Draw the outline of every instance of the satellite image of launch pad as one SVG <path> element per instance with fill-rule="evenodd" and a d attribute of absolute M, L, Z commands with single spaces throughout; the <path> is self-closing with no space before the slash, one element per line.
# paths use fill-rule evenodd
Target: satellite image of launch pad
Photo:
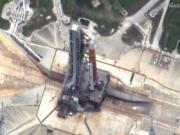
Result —
<path fill-rule="evenodd" d="M 178 15 L 180 8 L 180 0 L 0 0 L 0 96 L 0 135 L 180 135 L 180 24 L 180 18 Z"/>

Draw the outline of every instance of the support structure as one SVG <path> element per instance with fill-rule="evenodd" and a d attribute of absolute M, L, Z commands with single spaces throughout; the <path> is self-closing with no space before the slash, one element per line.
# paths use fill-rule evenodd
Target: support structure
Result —
<path fill-rule="evenodd" d="M 97 80 L 97 73 L 96 60 L 96 54 L 94 44 L 95 44 L 94 40 L 91 39 L 89 42 L 89 63 L 93 64 L 92 65 L 93 77 L 93 81 L 96 82 Z"/>
<path fill-rule="evenodd" d="M 11 11 L 11 13 L 9 17 L 10 19 L 13 23 L 13 27 L 12 34 L 15 34 L 17 29 L 18 25 L 25 22 L 26 14 L 26 6 L 27 0 L 19 0 L 15 6 Z"/>
<path fill-rule="evenodd" d="M 64 86 L 61 94 L 58 101 L 59 111 L 59 116 L 65 118 L 68 114 L 70 112 L 82 112 L 88 110 L 93 110 L 99 107 L 101 104 L 103 100 L 105 95 L 105 91 L 109 78 L 109 73 L 105 72 L 106 71 L 97 70 L 96 65 L 96 55 L 94 46 L 95 42 L 90 38 L 86 39 L 84 33 L 83 33 L 81 25 L 78 25 L 74 24 L 71 29 L 70 32 L 70 41 L 69 62 L 69 68 L 67 72 L 65 81 L 64 82 Z M 84 54 L 88 52 L 88 63 L 84 58 Z M 86 45 L 84 41 L 86 41 Z"/>

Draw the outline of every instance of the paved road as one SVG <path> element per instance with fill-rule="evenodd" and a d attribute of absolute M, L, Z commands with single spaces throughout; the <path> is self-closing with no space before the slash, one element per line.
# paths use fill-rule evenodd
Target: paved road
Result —
<path fill-rule="evenodd" d="M 129 23 L 133 23 L 132 24 L 141 22 L 144 18 L 144 15 L 147 11 L 148 13 L 148 9 L 149 11 L 157 2 L 158 4 L 158 0 L 151 0 L 143 6 L 139 11 L 132 16 L 128 17 L 127 20 Z"/>
<path fill-rule="evenodd" d="M 151 0 L 143 6 L 138 12 L 131 16 L 125 19 L 122 26 L 118 32 L 118 35 L 121 37 L 122 37 L 122 36 L 132 24 L 136 24 L 140 22 L 144 19 L 144 14 L 158 2 L 157 0 Z M 120 40 L 120 43 L 122 43 L 122 41 L 120 37 L 121 42 Z"/>
<path fill-rule="evenodd" d="M 126 18 L 122 23 L 122 24 L 118 31 L 114 34 L 108 37 L 103 37 L 99 35 L 96 37 L 98 46 L 97 51 L 98 53 L 107 52 L 116 52 L 118 52 L 114 50 L 119 50 L 118 54 L 116 54 L 114 53 L 113 56 L 114 58 L 118 58 L 121 54 L 122 53 L 124 52 L 124 48 L 128 47 L 122 40 L 121 38 L 124 33 L 128 30 L 128 28 L 134 24 L 136 24 L 143 20 L 144 19 L 144 14 L 158 2 L 157 0 L 151 0 L 143 6 L 138 12 L 131 16 Z M 107 43 L 111 44 L 112 42 L 113 40 L 113 48 L 106 48 L 108 47 L 104 45 L 104 43 L 109 44 Z M 112 56 L 112 53 L 107 53 L 106 56 Z M 109 50 L 110 49 L 112 50 Z M 98 51 L 99 50 L 101 51 Z"/>
<path fill-rule="evenodd" d="M 166 0 L 165 2 L 160 5 L 163 5 L 159 7 L 164 8 L 163 14 L 160 21 L 158 28 L 157 28 L 153 43 L 152 48 L 152 49 L 157 50 L 159 50 L 159 42 L 161 38 L 163 30 L 163 24 L 164 20 L 169 4 L 170 0 Z M 132 23 L 130 24 L 135 24 L 141 22 L 144 18 L 144 14 L 158 2 L 157 0 L 150 0 L 147 4 L 138 11 L 135 15 L 131 16 L 128 19 L 127 17 L 127 22 Z"/>
<path fill-rule="evenodd" d="M 166 1 L 164 9 L 163 14 L 160 21 L 159 25 L 156 31 L 155 38 L 154 36 L 153 44 L 152 48 L 154 49 L 158 49 L 159 47 L 159 42 L 161 38 L 163 30 L 163 24 L 165 17 L 169 4 L 170 0 L 166 0 Z"/>
<path fill-rule="evenodd" d="M 158 12 L 166 6 L 166 1 L 165 1 L 162 3 L 150 12 L 150 15 L 154 17 L 156 16 Z"/>

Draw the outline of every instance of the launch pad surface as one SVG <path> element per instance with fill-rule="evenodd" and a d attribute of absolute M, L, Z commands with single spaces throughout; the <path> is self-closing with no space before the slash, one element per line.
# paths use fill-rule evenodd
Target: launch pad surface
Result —
<path fill-rule="evenodd" d="M 47 78 L 36 66 L 29 58 L 26 54 L 22 53 L 21 49 L 7 36 L 0 35 L 1 46 L 5 46 L 1 50 L 1 54 L 2 60 L 6 60 L 5 70 L 1 70 L 2 75 L 3 73 L 7 77 L 1 78 L 1 82 L 6 82 L 5 79 L 12 78 L 16 81 L 15 84 L 17 84 L 17 80 L 22 79 L 29 80 L 33 85 L 25 85 L 23 81 L 19 81 L 19 86 L 23 85 L 24 86 L 17 89 L 11 84 L 12 87 L 5 87 L 1 91 L 1 98 L 4 102 L 4 111 L 6 115 L 7 131 L 10 134 L 16 134 L 25 135 L 29 134 L 36 135 L 45 135 L 50 133 L 55 135 L 58 134 L 66 135 L 71 134 L 80 135 L 78 134 L 88 135 L 92 132 L 93 135 L 97 135 L 101 134 L 106 135 L 111 134 L 115 135 L 124 134 L 135 135 L 133 134 L 144 135 L 148 135 L 150 126 L 151 116 L 153 116 L 154 122 L 154 127 L 157 134 L 168 135 L 173 135 L 174 132 L 179 133 L 179 113 L 180 107 L 178 98 L 179 94 L 175 91 L 171 91 L 171 96 L 165 96 L 161 93 L 156 94 L 140 88 L 125 87 L 123 82 L 117 80 L 118 75 L 116 78 L 112 77 L 110 79 L 109 85 L 114 88 L 119 88 L 119 90 L 139 96 L 151 101 L 150 103 L 134 103 L 116 99 L 110 97 L 106 97 L 99 111 L 86 113 L 79 113 L 72 116 L 68 116 L 65 120 L 61 118 L 57 117 L 58 112 L 56 108 L 58 97 L 62 90 L 63 84 L 59 82 Z M 98 55 L 98 60 L 97 64 L 98 68 L 110 69 L 115 72 L 117 70 L 120 74 L 122 69 L 116 69 L 117 67 L 106 64 L 110 61 L 105 60 L 103 64 Z M 55 62 L 56 71 L 61 71 L 62 73 L 61 67 L 65 67 L 67 61 L 64 58 L 67 52 L 58 50 L 57 53 L 63 54 L 65 55 L 56 55 L 63 66 L 56 66 L 59 64 Z M 11 53 L 12 52 L 18 56 L 25 58 L 27 65 L 25 64 L 14 62 L 13 68 L 9 68 L 16 59 Z M 142 78 L 136 73 L 132 85 L 137 86 L 135 82 Z M 28 74 L 27 68 L 32 68 L 31 73 L 33 74 Z M 167 93 L 169 90 L 162 89 Z M 4 48 L 8 48 L 9 52 Z"/>
<path fill-rule="evenodd" d="M 72 0 L 0 0 L 0 61 L 0 135 L 180 135 L 180 47 L 180 38 L 178 34 L 178 25 L 179 17 L 173 18 L 179 10 L 178 0 Z M 174 25 L 168 30 L 175 29 L 174 31 L 169 31 L 163 26 Z M 62 115 L 60 112 L 66 112 Z"/>

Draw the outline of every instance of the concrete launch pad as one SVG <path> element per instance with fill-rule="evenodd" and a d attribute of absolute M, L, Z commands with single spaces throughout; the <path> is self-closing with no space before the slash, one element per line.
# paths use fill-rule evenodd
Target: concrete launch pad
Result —
<path fill-rule="evenodd" d="M 0 67 L 0 96 L 2 96 L 14 94 L 19 91 L 25 90 L 26 89 L 27 90 L 40 85 L 44 83 L 47 77 L 43 75 L 38 67 L 29 59 L 27 55 L 23 53 L 21 49 L 16 47 L 16 45 L 6 37 L 1 34 L 0 35 L 0 58 L 1 62 Z"/>
<path fill-rule="evenodd" d="M 110 72 L 112 76 L 109 83 L 109 87 L 117 88 L 121 91 L 142 97 L 151 101 L 150 103 L 133 103 L 109 97 L 106 97 L 100 110 L 96 112 L 80 113 L 69 117 L 65 120 L 57 117 L 58 112 L 56 108 L 58 96 L 61 92 L 63 84 L 48 78 L 41 71 L 20 48 L 7 37 L 0 34 L 1 51 L 0 56 L 1 60 L 6 62 L 1 62 L 0 67 L 1 76 L 0 81 L 3 87 L 0 90 L 0 99 L 4 101 L 5 107 L 5 112 L 7 131 L 8 134 L 30 135 L 47 135 L 51 134 L 54 135 L 58 134 L 67 135 L 88 135 L 90 134 L 97 135 L 101 134 L 106 135 L 123 135 L 127 134 L 132 135 L 148 135 L 150 126 L 151 116 L 152 115 L 154 119 L 154 126 L 155 130 L 158 135 L 169 135 L 180 134 L 179 128 L 180 108 L 179 91 L 174 91 L 162 86 L 158 83 L 145 77 L 144 75 L 136 73 L 133 78 L 133 81 L 130 85 L 130 81 L 132 76 L 132 71 L 117 67 L 117 65 L 113 65 L 114 61 L 110 59 L 97 56 L 97 67 Z M 63 74 L 66 72 L 67 59 L 65 59 L 67 52 L 60 50 L 56 50 L 56 54 L 54 58 L 52 69 Z M 146 85 L 144 85 L 144 80 L 145 78 Z M 13 115 L 15 111 L 17 115 Z M 26 98 L 30 96 L 32 98 Z"/>
<path fill-rule="evenodd" d="M 77 18 L 86 20 L 89 24 L 85 27 L 77 27 L 79 22 L 71 22 L 72 18 L 65 15 L 63 7 L 63 0 L 52 0 L 53 4 L 53 16 L 47 16 L 43 23 L 51 20 L 54 15 L 57 17 L 57 21 L 47 24 L 33 32 L 31 36 L 27 37 L 24 36 L 23 26 L 34 20 L 30 17 L 36 15 L 40 20 L 43 14 L 29 5 L 31 0 L 14 0 L 5 5 L 2 14 L 2 18 L 9 20 L 11 25 L 10 29 L 6 31 L 0 29 L 0 131 L 0 135 L 2 128 L 6 135 L 150 135 L 150 130 L 154 129 L 155 135 L 180 135 L 180 58 L 178 54 L 178 49 L 179 41 L 177 41 L 176 49 L 172 54 L 163 51 L 158 47 L 160 38 L 163 30 L 163 23 L 168 7 L 172 6 L 171 0 L 148 0 L 146 4 L 137 12 L 123 18 L 115 17 L 121 24 L 117 23 L 117 29 L 111 29 L 110 35 L 104 37 L 97 32 L 98 28 L 106 29 L 106 25 L 96 25 L 92 18 Z M 99 104 L 99 108 L 92 111 L 86 111 L 74 112 L 70 111 L 65 119 L 58 117 L 59 110 L 64 108 L 58 108 L 59 98 L 63 93 L 65 86 L 69 92 L 65 92 L 74 102 L 68 102 L 74 107 L 78 103 L 83 109 L 83 104 L 79 103 L 87 100 L 87 106 L 94 101 Z M 103 13 L 105 19 L 98 15 L 98 8 L 101 11 L 104 5 L 107 10 L 107 14 L 112 10 L 117 10 L 118 6 L 126 9 L 122 3 L 115 0 L 116 3 L 109 1 L 93 0 L 94 3 L 104 4 L 95 9 L 91 14 L 86 6 L 81 9 L 88 13 L 87 16 L 95 14 L 97 9 L 97 16 L 101 18 L 100 22 L 112 22 L 113 17 Z M 66 75 L 69 72 L 73 73 L 69 77 L 68 84 L 70 85 L 65 85 Z M 82 72 L 82 64 L 86 65 L 84 77 L 79 77 Z M 123 36 L 130 36 L 129 42 L 124 42 Z M 104 89 L 98 89 L 102 82 L 105 82 Z M 73 0 L 69 0 L 66 5 L 70 7 Z M 45 0 L 39 0 L 38 6 L 42 5 Z M 71 29 L 70 24 L 78 24 Z M 132 6 L 132 0 L 126 0 Z M 133 31 L 132 26 L 136 27 L 133 35 Z M 74 30 L 73 34 L 68 30 Z M 45 13 L 47 9 L 41 11 Z M 68 70 L 71 64 L 71 68 L 68 72 Z M 142 0 L 145 4 L 145 0 Z"/>

